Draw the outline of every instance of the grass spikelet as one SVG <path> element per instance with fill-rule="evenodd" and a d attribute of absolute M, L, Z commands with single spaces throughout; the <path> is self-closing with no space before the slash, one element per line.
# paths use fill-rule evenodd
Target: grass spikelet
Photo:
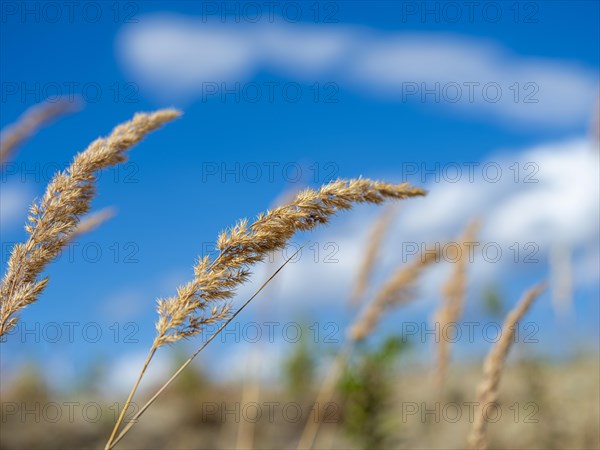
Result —
<path fill-rule="evenodd" d="M 477 405 L 473 425 L 468 440 L 470 448 L 474 450 L 484 450 L 488 448 L 487 435 L 487 421 L 483 413 L 483 407 L 497 401 L 500 381 L 505 360 L 513 341 L 517 324 L 528 310 L 535 299 L 541 294 L 546 286 L 542 283 L 527 291 L 516 307 L 508 314 L 503 325 L 501 337 L 495 344 L 487 355 L 483 367 L 483 378 L 477 389 Z"/>
<path fill-rule="evenodd" d="M 114 447 L 131 429 L 145 412 L 169 386 L 214 338 L 215 339 L 224 328 L 249 305 L 291 260 L 298 255 L 304 246 L 303 245 L 292 255 L 284 261 L 259 288 L 255 291 L 253 295 L 249 298 L 232 314 L 224 321 L 221 324 L 217 330 L 184 362 L 180 366 L 172 375 L 138 411 L 133 416 L 129 422 L 124 427 L 120 433 L 112 441 L 107 444 L 105 448 L 109 449 Z"/>
<path fill-rule="evenodd" d="M 76 111 L 79 107 L 79 103 L 65 100 L 60 100 L 53 102 L 47 101 L 29 108 L 20 116 L 16 122 L 6 127 L 0 134 L 0 164 L 7 162 L 22 143 L 34 134 L 43 126 L 63 115 Z"/>
<path fill-rule="evenodd" d="M 293 201 L 286 205 L 275 208 L 259 215 L 253 223 L 243 220 L 229 230 L 222 232 L 217 239 L 218 256 L 213 260 L 207 257 L 203 258 L 194 268 L 195 279 L 179 288 L 176 296 L 159 301 L 158 307 L 159 317 L 155 347 L 190 337 L 200 332 L 209 317 L 201 314 L 213 303 L 229 299 L 234 295 L 236 288 L 246 281 L 250 274 L 249 267 L 265 258 L 269 253 L 283 249 L 287 242 L 296 232 L 309 230 L 320 224 L 325 224 L 337 211 L 349 209 L 354 203 L 381 203 L 387 198 L 399 199 L 424 195 L 424 190 L 411 187 L 406 183 L 397 185 L 364 179 L 349 180 L 338 180 L 322 187 L 318 190 L 307 189 L 299 193 Z M 227 313 L 227 308 L 223 307 L 219 311 L 223 314 Z"/>
<path fill-rule="evenodd" d="M 354 288 L 349 300 L 349 305 L 353 307 L 358 305 L 368 286 L 379 252 L 383 240 L 397 212 L 397 205 L 391 205 L 383 210 L 383 212 L 375 222 L 370 232 L 365 251 L 364 257 L 361 263 Z"/>
<path fill-rule="evenodd" d="M 434 315 L 434 321 L 441 330 L 449 324 L 457 322 L 462 315 L 466 295 L 467 279 L 467 268 L 469 261 L 469 247 L 474 244 L 479 226 L 478 221 L 472 221 L 467 227 L 460 239 L 459 248 L 460 254 L 454 263 L 450 278 L 447 281 L 442 288 L 442 302 L 439 309 Z M 437 349 L 437 354 L 434 378 L 436 384 L 439 388 L 444 381 L 450 357 L 450 343 L 442 337 L 439 342 Z"/>
<path fill-rule="evenodd" d="M 259 215 L 253 223 L 243 219 L 230 229 L 221 233 L 217 240 L 218 257 L 214 258 L 204 257 L 194 266 L 194 280 L 178 288 L 176 296 L 159 300 L 157 310 L 159 318 L 156 324 L 157 334 L 141 371 L 126 401 L 105 448 L 111 448 L 128 407 L 157 349 L 168 343 L 173 343 L 200 333 L 206 324 L 225 320 L 231 312 L 231 306 L 226 301 L 234 296 L 237 288 L 249 278 L 251 265 L 263 260 L 271 252 L 281 250 L 296 232 L 310 230 L 321 224 L 326 224 L 330 218 L 339 211 L 350 209 L 354 204 L 361 203 L 379 204 L 388 199 L 401 199 L 425 195 L 425 191 L 405 183 L 399 185 L 359 178 L 351 180 L 338 180 L 323 186 L 318 190 L 308 189 L 303 190 L 289 204 L 272 209 Z"/>
<path fill-rule="evenodd" d="M 108 207 L 98 211 L 90 214 L 81 220 L 75 229 L 70 236 L 70 240 L 73 240 L 98 228 L 104 223 L 114 217 L 116 213 L 114 208 Z"/>
<path fill-rule="evenodd" d="M 364 339 L 373 331 L 383 314 L 389 309 L 394 306 L 404 303 L 412 298 L 411 292 L 416 282 L 426 267 L 428 267 L 431 263 L 439 261 L 441 246 L 436 245 L 434 249 L 425 250 L 415 259 L 409 263 L 400 267 L 388 280 L 382 287 L 370 303 L 366 306 L 356 322 L 351 327 L 349 331 L 349 338 L 354 341 L 360 341 Z"/>
<path fill-rule="evenodd" d="M 84 151 L 76 155 L 71 165 L 64 171 L 58 172 L 50 182 L 42 199 L 31 206 L 26 230 L 29 236 L 26 242 L 13 247 L 8 263 L 8 269 L 0 286 L 0 337 L 12 329 L 17 321 L 15 314 L 23 308 L 35 301 L 46 285 L 46 279 L 37 280 L 47 264 L 52 261 L 71 238 L 77 227 L 81 216 L 89 211 L 92 198 L 95 194 L 96 172 L 124 161 L 126 158 L 125 151 L 140 141 L 150 132 L 179 116 L 179 112 L 167 108 L 150 114 L 136 114 L 133 119 L 116 127 L 108 137 L 97 139 Z"/>

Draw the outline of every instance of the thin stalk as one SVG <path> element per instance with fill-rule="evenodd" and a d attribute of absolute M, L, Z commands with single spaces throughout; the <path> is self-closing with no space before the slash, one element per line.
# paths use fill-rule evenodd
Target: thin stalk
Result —
<path fill-rule="evenodd" d="M 153 345 L 146 359 L 142 369 L 122 409 L 118 419 L 115 425 L 107 443 L 105 447 L 105 450 L 112 448 L 111 444 L 123 420 L 127 410 L 140 383 L 157 349 L 156 345 Z"/>
<path fill-rule="evenodd" d="M 111 445 L 106 447 L 105 450 L 110 450 L 120 441 L 135 424 L 143 414 L 166 389 L 192 361 L 246 306 L 264 289 L 267 285 L 308 243 L 304 244 L 276 270 L 261 286 L 239 309 L 217 329 L 203 345 L 190 356 L 147 402 L 132 418 L 123 429 L 116 439 L 112 440 Z"/>
<path fill-rule="evenodd" d="M 314 404 L 313 405 L 299 442 L 297 449 L 312 449 L 321 423 L 321 414 L 319 414 L 320 405 L 323 405 L 329 402 L 333 396 L 336 384 L 340 377 L 348 359 L 351 354 L 354 342 L 349 340 L 346 345 L 337 355 L 330 367 L 322 384 Z"/>
<path fill-rule="evenodd" d="M 158 343 L 160 339 L 163 335 L 161 334 L 155 338 L 150 351 L 136 382 L 133 387 L 131 391 L 123 409 L 121 412 L 109 439 L 105 447 L 105 450 L 109 450 L 114 445 L 113 441 L 120 425 L 124 418 L 126 411 L 130 404 L 142 378 L 145 373 L 150 362 L 156 351 L 159 347 Z M 210 268 L 214 267 L 217 262 L 221 256 L 220 254 L 211 265 Z"/>
<path fill-rule="evenodd" d="M 253 355 L 251 354 L 248 358 L 246 371 L 249 376 L 246 377 L 243 382 L 242 399 L 242 405 L 252 404 L 250 403 L 258 404 L 260 393 L 260 382 L 256 374 L 251 372 L 249 369 L 251 365 Z M 236 439 L 236 450 L 250 449 L 254 449 L 255 421 L 243 419 L 239 421 Z"/>
<path fill-rule="evenodd" d="M 348 337 L 345 345 L 335 358 L 326 377 L 321 386 L 316 402 L 311 411 L 311 415 L 315 415 L 320 404 L 330 401 L 333 395 L 336 383 L 356 343 L 362 341 L 371 333 L 376 326 L 380 316 L 384 311 L 392 306 L 400 304 L 406 301 L 406 296 L 400 295 L 402 290 L 411 285 L 418 276 L 423 268 L 437 259 L 437 253 L 425 253 L 412 263 L 394 273 L 371 302 L 355 320 L 348 330 Z M 315 416 L 318 420 L 308 420 L 305 424 L 297 449 L 312 449 L 321 424 L 320 416 Z"/>

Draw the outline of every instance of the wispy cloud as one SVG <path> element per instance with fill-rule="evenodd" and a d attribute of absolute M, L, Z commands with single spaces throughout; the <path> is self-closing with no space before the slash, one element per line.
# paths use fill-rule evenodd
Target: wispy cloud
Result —
<path fill-rule="evenodd" d="M 150 92 L 162 97 L 180 99 L 201 96 L 205 83 L 245 82 L 264 70 L 297 82 L 332 81 L 339 83 L 342 88 L 352 89 L 387 100 L 434 104 L 460 110 L 466 114 L 482 114 L 519 126 L 534 125 L 572 126 L 588 121 L 598 94 L 597 72 L 573 62 L 514 54 L 496 43 L 471 37 L 450 34 L 383 32 L 355 26 L 292 24 L 256 24 L 252 26 L 233 26 L 205 23 L 192 17 L 160 14 L 141 18 L 141 23 L 124 27 L 116 41 L 121 63 Z"/>
<path fill-rule="evenodd" d="M 27 211 L 33 196 L 31 189 L 24 183 L 17 181 L 2 180 L 2 189 L 0 189 L 0 228 L 5 232 L 14 229 L 15 226 L 25 223 Z"/>
<path fill-rule="evenodd" d="M 427 243 L 444 243 L 455 240 L 469 220 L 479 216 L 483 224 L 479 238 L 481 245 L 475 249 L 472 270 L 473 288 L 480 289 L 491 283 L 514 285 L 516 280 L 535 269 L 537 276 L 550 276 L 549 257 L 557 245 L 571 250 L 575 288 L 588 287 L 598 284 L 599 276 L 600 183 L 598 153 L 590 141 L 574 139 L 494 155 L 479 163 L 471 179 L 466 170 L 456 183 L 443 178 L 436 182 L 425 183 L 430 192 L 426 198 L 405 201 L 382 252 L 380 278 L 403 261 L 413 257 L 412 242 L 422 247 Z M 305 249 L 299 261 L 288 266 L 279 276 L 277 297 L 298 309 L 307 306 L 307 302 L 336 310 L 342 308 L 358 269 L 363 244 L 369 229 L 376 215 L 363 212 L 340 216 L 333 225 L 309 237 L 321 252 L 315 260 L 315 247 Z M 438 297 L 440 286 L 451 264 L 439 264 L 421 283 L 423 297 L 433 300 Z M 490 167 L 499 167 L 504 172 L 497 180 L 491 169 L 486 180 L 481 173 L 486 164 Z M 328 264 L 324 260 L 327 255 L 324 246 L 330 243 L 335 245 L 334 263 Z M 384 179 L 398 179 L 398 173 L 381 173 Z M 415 184 L 420 184 L 420 172 L 412 177 Z M 260 270 L 258 278 L 266 277 L 267 267 Z M 503 253 L 496 257 L 496 248 Z M 482 248 L 489 243 L 487 251 Z"/>
<path fill-rule="evenodd" d="M 146 357 L 145 352 L 135 353 L 131 352 L 118 357 L 112 364 L 110 372 L 107 376 L 102 385 L 102 390 L 104 394 L 114 395 L 115 392 L 121 395 L 125 395 L 131 388 L 137 377 Z M 146 374 L 142 388 L 154 387 L 163 383 L 168 377 L 173 369 L 174 364 L 165 353 L 159 353 Z"/>

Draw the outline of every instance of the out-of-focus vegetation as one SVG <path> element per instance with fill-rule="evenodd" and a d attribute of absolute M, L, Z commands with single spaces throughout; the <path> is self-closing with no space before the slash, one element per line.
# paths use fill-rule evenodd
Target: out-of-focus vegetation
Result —
<path fill-rule="evenodd" d="M 341 403 L 344 413 L 343 427 L 350 435 L 366 449 L 383 448 L 394 448 L 394 435 L 389 428 L 390 424 L 389 419 L 393 410 L 394 378 L 394 370 L 398 369 L 395 365 L 401 352 L 406 347 L 406 341 L 399 337 L 390 337 L 383 342 L 380 347 L 373 350 L 361 348 L 350 363 L 340 383 L 340 387 L 342 399 Z"/>
<path fill-rule="evenodd" d="M 443 391 L 435 388 L 430 367 L 415 353 L 424 351 L 423 345 L 406 345 L 400 337 L 391 337 L 356 348 L 339 383 L 332 405 L 324 411 L 324 420 L 315 448 L 408 448 L 437 449 L 466 448 L 465 440 L 471 425 L 470 402 L 476 401 L 475 387 L 481 377 L 481 360 L 452 362 Z M 119 444 L 118 448 L 153 449 L 235 448 L 241 421 L 253 423 L 253 448 L 296 448 L 305 420 L 315 420 L 309 412 L 322 379 L 322 372 L 331 360 L 318 353 L 318 346 L 305 342 L 297 346 L 283 363 L 280 382 L 261 382 L 259 399 L 243 404 L 242 382 L 211 379 L 195 366 L 189 368 L 145 414 L 132 432 Z M 551 361 L 531 355 L 517 345 L 515 356 L 504 372 L 498 408 L 499 417 L 489 424 L 491 448 L 515 449 L 598 448 L 600 381 L 598 356 L 582 355 L 570 360 Z M 101 448 L 115 420 L 116 408 L 113 399 L 102 395 L 98 385 L 102 368 L 95 367 L 96 376 L 90 376 L 88 385 L 74 386 L 72 393 L 54 392 L 46 386 L 38 369 L 31 364 L 13 381 L 2 384 L 2 400 L 0 445 L 2 449 L 68 449 Z M 180 365 L 183 355 L 173 357 L 172 366 Z"/>

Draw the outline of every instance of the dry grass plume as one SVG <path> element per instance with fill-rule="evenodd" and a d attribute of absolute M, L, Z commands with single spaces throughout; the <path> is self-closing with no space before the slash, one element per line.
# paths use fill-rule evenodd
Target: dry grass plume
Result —
<path fill-rule="evenodd" d="M 318 225 L 327 223 L 330 217 L 339 211 L 350 209 L 354 203 L 381 203 L 387 198 L 399 199 L 425 195 L 424 190 L 410 186 L 406 183 L 398 185 L 364 179 L 349 180 L 338 180 L 322 187 L 318 190 L 307 189 L 298 194 L 294 201 L 284 206 L 275 208 L 261 215 L 250 225 L 246 219 L 241 221 L 231 229 L 222 233 L 217 240 L 218 257 L 213 260 L 205 256 L 194 268 L 194 280 L 178 288 L 176 296 L 158 302 L 159 319 L 157 327 L 156 347 L 190 337 L 200 332 L 203 326 L 220 319 L 228 313 L 228 305 L 224 302 L 235 294 L 236 288 L 248 279 L 250 266 L 263 260 L 269 253 L 281 250 L 296 232 L 310 230 Z"/>
<path fill-rule="evenodd" d="M 341 376 L 356 343 L 365 340 L 374 330 L 385 312 L 396 306 L 405 304 L 414 298 L 413 291 L 418 280 L 426 267 L 432 263 L 439 261 L 441 246 L 437 246 L 432 250 L 426 249 L 411 262 L 402 266 L 384 283 L 382 287 L 372 300 L 368 303 L 349 328 L 347 332 L 347 340 L 343 349 L 338 352 L 321 385 L 309 417 L 322 417 L 322 414 L 315 414 L 317 408 L 330 402 L 334 394 L 337 383 Z M 314 446 L 321 424 L 321 420 L 308 420 L 305 425 L 298 444 L 297 449 L 310 449 Z"/>
<path fill-rule="evenodd" d="M 472 221 L 467 227 L 461 237 L 458 245 L 460 253 L 457 258 L 453 263 L 453 269 L 449 278 L 442 288 L 442 301 L 440 307 L 434 315 L 434 322 L 441 331 L 449 324 L 455 323 L 459 321 L 463 311 L 465 301 L 467 284 L 467 267 L 469 263 L 469 247 L 474 244 L 479 226 L 478 221 Z M 445 378 L 450 358 L 450 343 L 442 336 L 437 347 L 437 355 L 434 379 L 437 386 L 441 387 Z"/>
<path fill-rule="evenodd" d="M 440 254 L 439 250 L 442 246 L 436 245 L 434 249 L 425 250 L 419 256 L 409 263 L 402 266 L 387 280 L 370 303 L 366 305 L 358 319 L 351 327 L 349 331 L 349 338 L 353 341 L 361 341 L 371 334 L 384 313 L 392 307 L 406 302 L 413 298 L 412 291 L 416 282 L 426 267 L 434 262 L 438 262 L 440 258 Z"/>
<path fill-rule="evenodd" d="M 91 213 L 82 219 L 77 226 L 70 236 L 70 240 L 73 240 L 96 229 L 109 220 L 114 217 L 116 213 L 114 208 L 108 207 L 93 213 Z"/>
<path fill-rule="evenodd" d="M 397 211 L 397 205 L 390 205 L 384 209 L 380 216 L 375 222 L 370 232 L 367 243 L 364 256 L 361 263 L 353 290 L 349 300 L 349 305 L 353 307 L 358 305 L 367 288 L 380 251 L 381 245 L 385 237 L 388 230 L 392 223 Z"/>
<path fill-rule="evenodd" d="M 179 116 L 179 112 L 169 109 L 147 114 L 136 114 L 133 119 L 116 127 L 108 137 L 97 139 L 84 151 L 76 155 L 71 165 L 64 171 L 58 172 L 49 184 L 42 199 L 31 206 L 27 224 L 25 228 L 29 236 L 26 242 L 13 247 L 8 263 L 8 269 L 0 286 L 0 337 L 11 330 L 17 322 L 16 314 L 22 309 L 35 301 L 47 284 L 47 278 L 37 280 L 47 264 L 52 261 L 71 238 L 72 233 L 76 231 L 81 216 L 89 211 L 92 198 L 95 194 L 96 172 L 122 162 L 126 159 L 125 151 L 140 141 L 150 132 Z"/>
<path fill-rule="evenodd" d="M 194 277 L 192 281 L 178 288 L 176 296 L 159 300 L 157 308 L 159 318 L 156 324 L 157 333 L 143 366 L 109 438 L 105 448 L 111 449 L 128 407 L 157 349 L 164 345 L 197 335 L 209 324 L 223 321 L 230 316 L 232 309 L 228 302 L 234 295 L 238 287 L 249 279 L 251 266 L 265 259 L 269 253 L 282 250 L 296 232 L 311 230 L 319 225 L 325 224 L 339 211 L 351 209 L 354 204 L 361 203 L 379 204 L 388 199 L 401 199 L 426 195 L 424 190 L 412 187 L 407 183 L 397 185 L 366 179 L 336 180 L 323 186 L 319 190 L 307 189 L 301 192 L 289 204 L 275 208 L 259 215 L 253 223 L 243 220 L 229 230 L 222 232 L 217 240 L 218 257 L 212 259 L 207 256 L 201 259 L 194 268 Z"/>
<path fill-rule="evenodd" d="M 12 156 L 17 148 L 26 140 L 39 130 L 43 126 L 63 115 L 73 112 L 79 109 L 79 102 L 60 100 L 55 102 L 51 102 L 47 101 L 29 108 L 20 116 L 16 122 L 6 127 L 0 134 L 0 164 L 7 162 Z"/>
<path fill-rule="evenodd" d="M 543 282 L 527 291 L 517 305 L 507 316 L 503 325 L 501 337 L 495 344 L 487 355 L 483 367 L 483 378 L 477 389 L 477 404 L 472 428 L 468 440 L 469 447 L 474 450 L 484 450 L 488 448 L 487 435 L 487 421 L 483 408 L 497 401 L 500 381 L 506 358 L 514 339 L 516 326 L 535 300 L 545 288 Z"/>

